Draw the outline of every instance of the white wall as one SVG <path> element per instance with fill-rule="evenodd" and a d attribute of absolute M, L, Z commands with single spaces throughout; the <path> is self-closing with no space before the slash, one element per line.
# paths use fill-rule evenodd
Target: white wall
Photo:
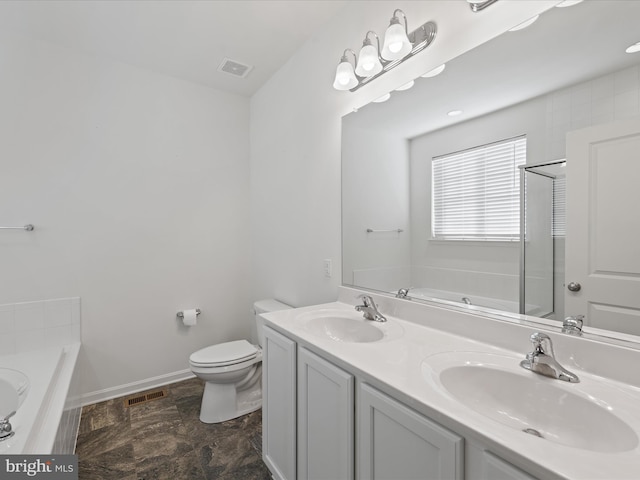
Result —
<path fill-rule="evenodd" d="M 137 388 L 137 382 L 187 371 L 189 354 L 208 344 L 248 336 L 251 323 L 248 283 L 249 253 L 249 99 L 114 62 L 98 59 L 64 49 L 3 35 L 0 44 L 0 163 L 0 225 L 35 224 L 34 232 L 8 231 L 0 232 L 0 304 L 78 296 L 82 299 L 82 350 L 80 359 L 82 392 L 91 399 Z M 180 325 L 175 316 L 179 310 L 198 307 L 203 310 L 197 326 L 189 329 Z"/>
<path fill-rule="evenodd" d="M 498 2 L 480 14 L 472 13 L 466 1 L 425 1 L 404 3 L 382 1 L 378 2 L 352 2 L 319 34 L 311 38 L 270 80 L 251 100 L 251 188 L 253 259 L 252 277 L 254 297 L 276 297 L 296 307 L 335 300 L 341 277 L 339 270 L 340 246 L 340 138 L 341 116 L 478 45 L 554 5 L 556 1 Z M 402 8 L 408 17 L 410 30 L 429 20 L 435 20 L 439 29 L 437 38 L 429 48 L 355 93 L 335 91 L 332 87 L 335 68 L 345 48 L 358 49 L 367 30 L 383 33 L 395 8 Z M 334 260 L 333 278 L 324 277 L 323 262 L 327 257 Z"/>
<path fill-rule="evenodd" d="M 342 190 L 342 277 L 345 284 L 391 292 L 401 285 L 409 285 L 411 272 L 409 220 L 409 177 L 408 142 L 404 139 L 378 132 L 373 133 L 354 125 L 347 116 L 343 119 L 342 166 L 342 182 L 355 188 Z M 393 230 L 400 229 L 404 231 L 373 232 L 367 233 L 367 229 L 378 230 Z"/>

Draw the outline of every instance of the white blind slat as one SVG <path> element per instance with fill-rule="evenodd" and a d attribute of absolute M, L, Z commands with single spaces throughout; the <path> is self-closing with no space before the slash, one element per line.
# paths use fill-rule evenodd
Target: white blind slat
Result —
<path fill-rule="evenodd" d="M 526 137 L 523 136 L 432 159 L 432 179 L 433 238 L 438 239 L 467 240 L 518 240 L 520 227 L 520 197 L 519 166 L 526 162 Z"/>

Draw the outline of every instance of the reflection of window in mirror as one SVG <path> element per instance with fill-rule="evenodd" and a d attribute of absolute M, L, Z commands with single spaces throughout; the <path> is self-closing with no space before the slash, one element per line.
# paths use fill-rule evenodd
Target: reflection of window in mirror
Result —
<path fill-rule="evenodd" d="M 558 176 L 553 179 L 553 187 L 552 185 L 553 197 L 552 201 L 553 209 L 552 235 L 554 238 L 565 237 L 566 211 L 566 176 Z"/>
<path fill-rule="evenodd" d="M 432 240 L 517 241 L 520 233 L 520 193 L 519 166 L 526 163 L 526 136 L 521 136 L 432 158 Z"/>

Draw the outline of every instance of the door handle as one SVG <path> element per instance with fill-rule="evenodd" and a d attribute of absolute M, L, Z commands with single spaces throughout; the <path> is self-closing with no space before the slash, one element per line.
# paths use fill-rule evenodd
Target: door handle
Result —
<path fill-rule="evenodd" d="M 577 292 L 581 290 L 581 286 L 579 283 L 575 282 L 570 282 L 567 286 L 568 290 L 572 292 Z"/>

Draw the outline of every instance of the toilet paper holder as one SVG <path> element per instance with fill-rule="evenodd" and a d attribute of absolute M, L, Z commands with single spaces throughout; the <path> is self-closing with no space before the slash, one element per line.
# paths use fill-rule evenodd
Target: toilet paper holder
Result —
<path fill-rule="evenodd" d="M 184 312 L 182 311 L 180 311 L 176 314 L 178 318 L 184 318 Z M 196 316 L 197 316 L 201 314 L 201 310 L 200 309 L 196 309 Z"/>

